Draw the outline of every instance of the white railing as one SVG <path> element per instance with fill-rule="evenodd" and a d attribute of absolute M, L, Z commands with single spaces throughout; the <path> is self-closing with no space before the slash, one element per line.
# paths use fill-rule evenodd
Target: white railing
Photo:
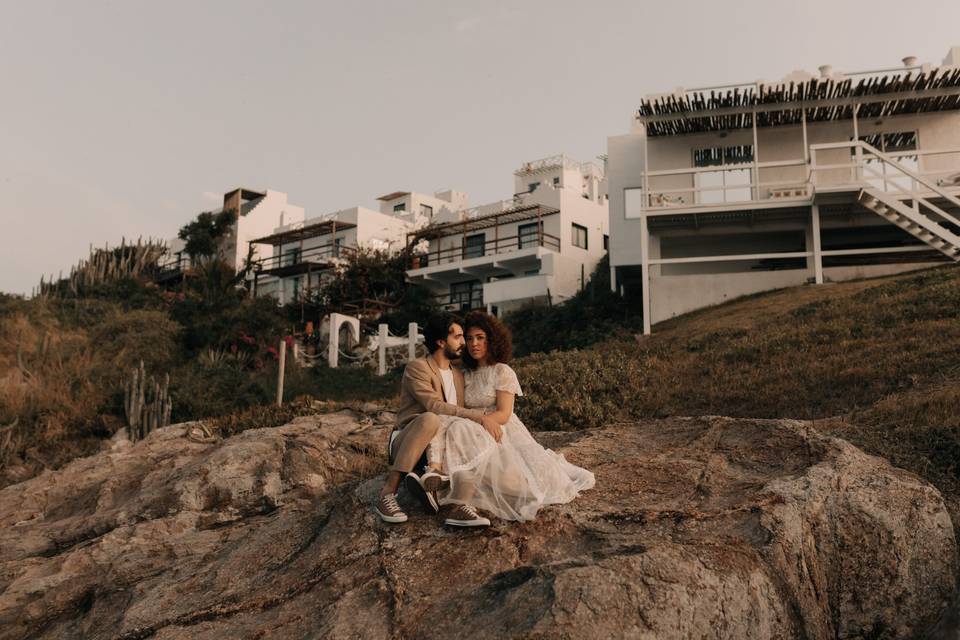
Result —
<path fill-rule="evenodd" d="M 581 163 L 563 154 L 556 155 L 524 163 L 522 167 L 515 172 L 515 175 L 520 176 L 526 175 L 553 168 L 559 166 L 570 169 L 580 169 Z"/>
<path fill-rule="evenodd" d="M 810 199 L 807 162 L 802 159 L 742 164 L 734 164 L 678 169 L 650 171 L 644 176 L 649 188 L 649 195 L 645 204 L 650 209 L 713 205 L 774 199 Z M 793 173 L 796 175 L 774 180 L 759 180 L 757 176 L 765 170 L 778 170 L 783 173 Z M 699 185 L 701 177 L 710 175 L 721 178 L 723 185 Z M 748 180 L 727 184 L 725 180 L 727 176 L 733 177 L 747 171 Z M 694 186 L 671 186 L 679 182 L 687 182 Z M 802 195 L 792 195 L 795 190 L 803 191 Z M 796 171 L 790 172 L 790 167 L 795 167 Z"/>
<path fill-rule="evenodd" d="M 482 216 L 509 210 L 521 205 L 521 199 L 516 197 L 463 209 L 458 212 L 460 216 L 461 220 L 467 220 Z"/>
<path fill-rule="evenodd" d="M 798 159 L 649 171 L 641 175 L 648 192 L 641 205 L 648 211 L 754 202 L 789 201 L 810 201 L 817 190 L 833 188 L 854 188 L 863 183 L 869 186 L 890 185 L 886 190 L 894 188 L 908 192 L 918 191 L 951 197 L 947 189 L 960 193 L 960 147 L 883 153 L 862 140 L 809 145 L 810 160 Z M 923 165 L 946 157 L 951 159 L 940 169 L 920 170 Z M 822 157 L 842 149 L 850 150 L 841 161 Z M 701 184 L 701 179 L 719 180 L 721 184 Z M 906 166 L 903 162 L 916 160 L 916 170 Z M 775 174 L 775 179 L 761 179 L 766 174 Z M 895 181 L 903 183 L 895 188 L 891 183 Z"/>
<path fill-rule="evenodd" d="M 960 220 L 929 201 L 932 197 L 942 198 L 960 209 L 960 198 L 948 191 L 931 176 L 912 169 L 901 162 L 904 157 L 917 157 L 920 152 L 910 151 L 887 154 L 862 141 L 820 144 L 811 146 L 811 182 L 815 185 L 819 184 L 821 171 L 850 169 L 850 179 L 857 186 L 877 189 L 889 193 L 898 199 L 912 201 L 914 208 L 925 207 L 947 221 L 960 225 Z M 817 162 L 817 153 L 837 149 L 850 149 L 854 162 L 822 165 Z M 960 150 L 938 150 L 926 154 L 960 153 Z"/>
<path fill-rule="evenodd" d="M 846 141 L 835 143 L 827 143 L 811 145 L 811 163 L 810 168 L 811 182 L 825 186 L 863 182 L 870 173 L 870 164 L 873 163 L 887 169 L 893 169 L 901 180 L 909 179 L 933 192 L 940 192 L 945 188 L 960 187 L 960 148 L 951 148 L 924 150 L 911 150 L 884 153 L 864 141 Z M 949 168 L 938 170 L 921 170 L 920 165 L 925 161 L 940 156 L 956 156 L 956 161 L 952 162 Z M 839 149 L 850 149 L 847 162 L 820 163 L 820 153 Z M 822 176 L 825 171 L 835 171 L 837 176 L 831 180 Z M 918 166 L 912 167 L 904 163 L 908 160 L 916 160 Z M 839 176 L 839 170 L 846 170 L 844 177 Z M 943 180 L 948 176 L 958 178 L 955 180 Z M 873 179 L 881 180 L 882 176 L 872 176 Z"/>

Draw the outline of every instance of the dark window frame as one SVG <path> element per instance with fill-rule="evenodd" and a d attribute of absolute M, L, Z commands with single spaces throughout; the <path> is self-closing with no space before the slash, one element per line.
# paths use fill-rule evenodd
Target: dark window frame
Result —
<path fill-rule="evenodd" d="M 482 257 L 485 255 L 485 246 L 486 242 L 484 233 L 468 235 L 464 238 L 463 253 L 463 258 L 468 259 Z"/>
<path fill-rule="evenodd" d="M 539 246 L 540 240 L 540 236 L 543 230 L 543 221 L 518 225 L 517 230 L 517 248 L 522 249 L 528 246 Z M 532 227 L 534 233 L 528 233 Z M 527 242 L 523 242 L 526 238 Z"/>
<path fill-rule="evenodd" d="M 571 234 L 571 240 L 572 246 L 586 250 L 589 248 L 589 235 L 588 228 L 582 225 L 576 223 L 572 223 Z M 583 231 L 583 245 L 577 244 L 577 231 Z"/>

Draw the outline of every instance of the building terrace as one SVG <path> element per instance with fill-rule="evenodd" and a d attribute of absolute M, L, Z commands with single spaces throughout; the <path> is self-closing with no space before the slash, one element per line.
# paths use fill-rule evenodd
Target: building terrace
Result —
<path fill-rule="evenodd" d="M 612 282 L 617 289 L 638 287 L 644 299 L 646 333 L 653 322 L 740 295 L 795 284 L 862 277 L 918 268 L 930 262 L 960 259 L 960 48 L 953 47 L 940 67 L 905 58 L 903 67 L 842 74 L 824 64 L 819 77 L 797 70 L 775 84 L 762 82 L 701 88 L 647 96 L 636 113 L 631 133 L 609 138 L 607 173 L 610 181 Z"/>
<path fill-rule="evenodd" d="M 545 217 L 559 213 L 558 209 L 539 204 L 513 206 L 498 212 L 430 226 L 407 234 L 406 244 L 411 254 L 410 269 L 418 269 L 445 264 L 457 263 L 476 258 L 493 257 L 535 247 L 544 247 L 556 250 L 560 249 L 559 237 L 544 232 L 542 221 Z M 483 242 L 469 242 L 469 234 L 488 229 L 493 229 L 493 238 L 488 240 L 484 237 Z M 436 248 L 419 254 L 414 249 L 423 242 L 434 244 Z M 530 220 L 533 226 L 526 231 L 514 231 L 520 228 L 512 226 Z M 443 239 L 457 237 L 460 242 L 454 242 L 443 248 Z M 501 230 L 511 224 L 510 236 Z"/>

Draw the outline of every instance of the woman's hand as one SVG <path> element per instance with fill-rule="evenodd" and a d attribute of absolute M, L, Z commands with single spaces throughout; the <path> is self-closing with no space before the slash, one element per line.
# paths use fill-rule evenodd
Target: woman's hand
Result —
<path fill-rule="evenodd" d="M 483 427 L 494 439 L 497 443 L 501 442 L 503 432 L 501 424 L 493 414 L 487 414 L 483 416 L 481 423 Z"/>

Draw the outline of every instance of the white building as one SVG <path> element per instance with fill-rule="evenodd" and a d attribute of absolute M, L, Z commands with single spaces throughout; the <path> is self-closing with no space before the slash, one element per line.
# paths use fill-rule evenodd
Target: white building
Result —
<path fill-rule="evenodd" d="M 255 246 L 251 255 L 251 240 L 270 232 L 279 225 L 302 222 L 304 218 L 304 208 L 289 204 L 287 194 L 271 190 L 257 191 L 244 188 L 238 188 L 224 194 L 223 206 L 211 212 L 216 214 L 226 210 L 236 210 L 237 218 L 229 232 L 220 242 L 219 255 L 236 271 L 243 268 L 249 256 L 253 261 L 260 257 Z M 161 278 L 167 280 L 180 278 L 193 265 L 185 250 L 185 241 L 175 237 L 167 241 L 168 253 L 161 262 Z"/>
<path fill-rule="evenodd" d="M 532 302 L 559 302 L 570 297 L 583 287 L 606 250 L 608 227 L 606 185 L 602 170 L 592 163 L 580 163 L 561 155 L 524 164 L 515 174 L 515 194 L 512 199 L 463 210 L 455 210 L 435 219 L 434 224 L 410 234 L 407 241 L 416 253 L 407 275 L 409 281 L 425 285 L 436 293 L 446 308 L 461 311 L 482 307 L 498 315 Z"/>
<path fill-rule="evenodd" d="M 255 264 L 252 285 L 256 295 L 272 295 L 281 304 L 295 300 L 317 288 L 333 275 L 337 265 L 360 247 L 394 253 L 402 249 L 407 234 L 427 224 L 437 216 L 448 215 L 454 207 L 460 208 L 466 205 L 467 195 L 456 191 L 443 191 L 431 196 L 414 192 L 396 192 L 380 197 L 380 212 L 360 206 L 276 227 L 267 235 L 252 239 L 253 244 L 260 248 L 262 257 Z"/>
<path fill-rule="evenodd" d="M 637 290 L 643 295 L 645 333 L 655 323 L 682 313 L 750 293 L 812 282 L 819 283 L 895 273 L 960 258 L 960 67 L 960 47 L 953 48 L 939 68 L 907 57 L 900 68 L 844 74 L 824 65 L 818 76 L 798 71 L 775 83 L 762 82 L 676 91 L 643 99 L 630 134 L 609 137 L 607 173 L 610 185 L 611 273 L 614 290 Z"/>

